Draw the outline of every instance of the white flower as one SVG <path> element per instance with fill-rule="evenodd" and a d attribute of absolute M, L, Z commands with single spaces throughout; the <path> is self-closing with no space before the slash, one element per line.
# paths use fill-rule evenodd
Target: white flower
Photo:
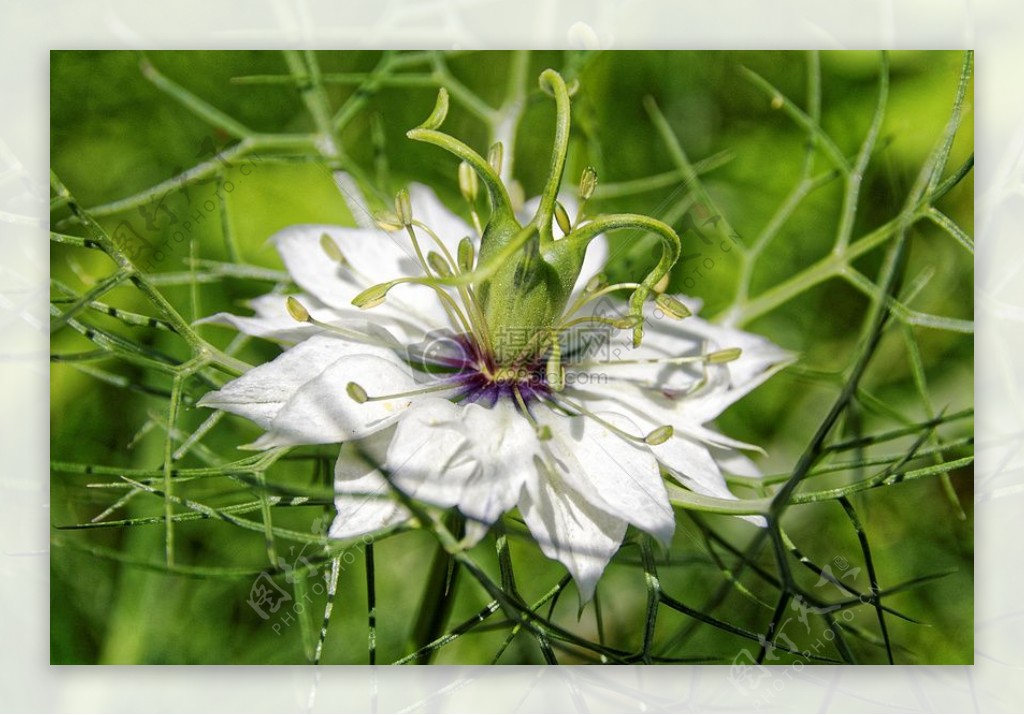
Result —
<path fill-rule="evenodd" d="M 475 231 L 447 210 L 429 189 L 416 185 L 396 198 L 395 213 L 378 216 L 379 229 L 305 225 L 286 229 L 272 238 L 301 294 L 289 297 L 275 294 L 254 301 L 255 317 L 221 314 L 207 320 L 291 345 L 282 355 L 205 396 L 199 404 L 245 416 L 266 430 L 252 448 L 343 443 L 335 471 L 336 515 L 329 534 L 342 540 L 378 531 L 411 518 L 403 500 L 390 498 L 393 489 L 421 503 L 458 509 L 466 519 L 464 545 L 473 546 L 502 515 L 516 508 L 545 555 L 566 565 L 585 603 L 631 524 L 668 545 L 676 526 L 665 477 L 709 497 L 731 498 L 720 468 L 751 475 L 757 470 L 737 449 L 751 448 L 707 427 L 724 409 L 766 379 L 789 356 L 764 339 L 687 316 L 700 307 L 660 294 L 653 305 L 647 302 L 680 255 L 680 237 L 665 223 L 631 213 L 588 218 L 569 199 L 556 200 L 568 148 L 570 92 L 557 72 L 545 70 L 540 87 L 556 98 L 556 130 L 551 169 L 543 195 L 517 212 L 500 175 L 501 146 L 492 147 L 488 161 L 456 139 L 438 131 L 447 111 L 447 93 L 441 89 L 433 114 L 408 137 L 444 148 L 460 158 L 460 191 L 473 208 Z M 601 233 L 623 227 L 654 233 L 662 240 L 662 258 L 642 282 L 605 285 L 598 274 L 609 254 Z M 474 209 L 481 184 L 491 211 L 483 227 Z M 585 203 L 596 187 L 596 172 L 585 170 L 579 192 Z M 632 292 L 627 305 L 613 296 L 625 289 Z M 343 193 L 354 199 L 351 183 L 342 179 Z"/>
<path fill-rule="evenodd" d="M 503 513 L 517 509 L 545 555 L 566 565 L 586 602 L 631 523 L 667 545 L 676 526 L 663 474 L 695 492 L 732 499 L 720 469 L 752 474 L 752 464 L 736 450 L 749 447 L 717 433 L 707 426 L 727 407 L 766 379 L 788 355 L 762 338 L 691 317 L 673 321 L 649 303 L 644 341 L 634 349 L 627 330 L 585 321 L 590 332 L 568 335 L 560 342 L 563 389 L 554 389 L 549 373 L 550 347 L 512 374 L 491 363 L 482 338 L 453 323 L 438 291 L 424 285 L 399 285 L 370 313 L 353 308 L 352 300 L 369 287 L 402 276 L 424 275 L 409 241 L 369 228 L 304 225 L 287 228 L 271 239 L 301 292 L 295 296 L 316 322 L 296 322 L 283 295 L 271 294 L 253 301 L 254 317 L 221 314 L 206 320 L 290 345 L 276 360 L 257 367 L 202 399 L 200 404 L 247 417 L 267 432 L 251 446 L 261 448 L 343 442 L 336 468 L 337 515 L 330 529 L 331 537 L 348 538 L 377 531 L 409 518 L 408 510 L 389 497 L 388 481 L 408 496 L 431 505 L 457 508 L 467 518 L 466 545 L 473 545 Z M 458 253 L 458 240 L 474 233 L 426 188 L 415 184 L 410 191 L 416 217 L 432 228 L 452 257 Z M 569 303 L 595 295 L 584 290 L 608 256 L 601 238 L 592 244 Z M 598 317 L 618 308 L 619 302 L 591 300 L 574 316 Z M 458 298 L 455 288 L 444 288 L 444 294 Z"/>

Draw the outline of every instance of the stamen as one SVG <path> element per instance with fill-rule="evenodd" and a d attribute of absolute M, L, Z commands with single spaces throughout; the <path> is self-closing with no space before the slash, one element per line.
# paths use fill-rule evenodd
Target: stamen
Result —
<path fill-rule="evenodd" d="M 404 225 L 396 214 L 388 210 L 379 210 L 373 213 L 374 222 L 379 228 L 389 233 L 399 231 L 403 229 Z"/>
<path fill-rule="evenodd" d="M 564 368 L 561 364 L 561 346 L 555 333 L 552 338 L 552 346 L 545 366 L 546 380 L 550 389 L 556 392 L 561 392 L 564 388 L 565 384 L 564 375 L 565 377 Z"/>
<path fill-rule="evenodd" d="M 471 205 L 475 204 L 478 195 L 479 187 L 479 183 L 476 173 L 468 162 L 463 161 L 459 163 L 458 172 L 458 181 L 461 193 L 464 199 Z"/>
<path fill-rule="evenodd" d="M 731 362 L 740 358 L 742 353 L 741 348 L 735 347 L 720 350 L 712 353 L 707 356 L 709 364 L 721 364 Z"/>
<path fill-rule="evenodd" d="M 356 383 L 350 382 L 347 388 L 350 397 L 359 404 L 370 402 L 398 399 L 452 389 L 452 385 L 444 382 L 413 390 L 397 393 L 377 395 L 368 395 L 365 390 Z"/>
<path fill-rule="evenodd" d="M 413 225 L 425 231 L 439 248 L 445 258 L 448 265 L 459 267 L 456 272 L 465 274 L 472 271 L 475 254 L 475 250 L 472 243 L 468 237 L 463 237 L 458 246 L 459 259 L 457 263 L 445 244 L 433 230 L 421 222 L 414 220 Z M 473 326 L 476 335 L 482 336 L 486 347 L 490 349 L 489 333 L 486 329 L 486 325 L 481 308 L 470 285 L 455 284 L 469 318 L 468 324 Z M 450 269 L 446 274 L 438 274 L 440 278 L 447 279 L 452 278 L 453 274 Z M 467 321 L 463 319 L 462 324 L 466 325 Z"/>
<path fill-rule="evenodd" d="M 383 347 L 391 348 L 394 346 L 380 339 L 338 326 L 323 322 L 311 316 L 307 308 L 297 299 L 293 296 L 288 296 L 286 300 L 286 307 L 289 314 L 296 321 L 302 323 L 308 323 L 329 332 L 337 334 L 356 342 Z"/>
<path fill-rule="evenodd" d="M 738 359 L 741 353 L 741 348 L 730 348 L 710 353 L 686 356 L 638 359 L 622 359 L 602 361 L 598 360 L 582 361 L 575 364 L 580 367 L 593 366 L 626 365 L 675 365 L 698 364 L 721 364 Z"/>
<path fill-rule="evenodd" d="M 619 290 L 634 290 L 641 285 L 638 283 L 626 282 L 609 285 L 604 285 L 605 278 L 603 274 L 598 274 L 592 278 L 583 294 L 564 312 L 563 317 L 567 317 L 572 316 L 588 304 L 601 297 Z"/>
<path fill-rule="evenodd" d="M 363 404 L 367 402 L 369 398 L 364 388 L 354 382 L 349 382 L 346 388 L 346 392 L 352 400 L 359 404 Z"/>
<path fill-rule="evenodd" d="M 350 265 L 337 243 L 329 234 L 323 233 L 320 238 L 320 244 L 322 249 L 329 259 L 341 265 L 346 267 Z"/>
<path fill-rule="evenodd" d="M 592 166 L 588 166 L 584 170 L 581 176 L 579 187 L 579 194 L 581 202 L 585 202 L 591 198 L 597 186 L 597 172 Z"/>
<path fill-rule="evenodd" d="M 452 275 L 452 271 L 451 267 L 441 255 L 434 251 L 430 251 L 427 255 L 427 262 L 435 273 L 442 277 L 448 277 Z"/>
<path fill-rule="evenodd" d="M 572 225 L 567 212 L 563 205 L 560 202 L 556 200 L 554 208 L 554 216 L 559 227 L 566 236 L 572 231 Z"/>
<path fill-rule="evenodd" d="M 493 144 L 489 149 L 487 157 L 488 164 L 492 167 L 499 176 L 501 173 L 503 162 L 503 143 L 499 141 Z"/>
<path fill-rule="evenodd" d="M 475 249 L 471 240 L 467 237 L 463 237 L 458 245 L 458 266 L 460 271 L 468 273 L 473 270 L 475 262 Z"/>
<path fill-rule="evenodd" d="M 655 302 L 658 308 L 671 317 L 675 319 L 682 319 L 692 315 L 691 311 L 679 300 L 662 292 L 656 298 Z"/>
<path fill-rule="evenodd" d="M 597 422 L 618 436 L 628 441 L 640 444 L 649 444 L 646 442 L 647 436 L 642 436 L 630 434 L 594 413 L 579 404 L 567 399 L 563 395 L 556 396 L 552 394 L 548 396 L 548 399 L 558 406 L 566 407 L 580 415 L 585 416 Z"/>
<path fill-rule="evenodd" d="M 602 273 L 598 273 L 591 277 L 585 287 L 585 293 L 594 293 L 606 285 L 606 276 Z"/>
<path fill-rule="evenodd" d="M 412 224 L 413 218 L 411 201 L 407 190 L 403 188 L 396 194 L 395 201 L 395 210 L 398 217 L 403 226 L 408 227 Z"/>
<path fill-rule="evenodd" d="M 644 439 L 645 443 L 652 446 L 657 446 L 662 444 L 672 437 L 674 434 L 674 427 L 670 425 L 663 425 L 650 432 Z"/>
<path fill-rule="evenodd" d="M 597 172 L 592 166 L 588 166 L 584 170 L 581 175 L 578 192 L 580 199 L 577 215 L 573 224 L 573 230 L 580 224 L 584 216 L 584 211 L 587 201 L 592 197 L 597 186 Z"/>
<path fill-rule="evenodd" d="M 398 279 L 389 282 L 372 286 L 361 292 L 352 299 L 352 304 L 361 309 L 367 310 L 382 304 L 385 300 L 388 292 L 396 285 L 403 282 L 408 282 L 412 279 Z"/>
<path fill-rule="evenodd" d="M 310 322 L 311 318 L 308 311 L 299 300 L 292 296 L 288 296 L 286 300 L 286 307 L 289 314 L 295 321 L 302 323 Z"/>

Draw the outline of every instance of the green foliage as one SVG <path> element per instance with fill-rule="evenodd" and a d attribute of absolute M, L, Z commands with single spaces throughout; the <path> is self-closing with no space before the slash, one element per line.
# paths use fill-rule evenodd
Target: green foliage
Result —
<path fill-rule="evenodd" d="M 973 241 L 972 56 L 941 52 L 858 53 L 718 52 L 491 53 L 359 52 L 61 52 L 52 53 L 52 549 L 51 659 L 58 663 L 336 663 L 753 662 L 965 663 L 972 659 Z M 483 154 L 494 139 L 506 140 L 505 163 L 530 197 L 540 192 L 547 175 L 555 112 L 535 81 L 546 66 L 579 81 L 566 176 L 570 186 L 588 165 L 600 176 L 591 211 L 646 213 L 676 227 L 685 245 L 670 288 L 705 300 L 704 313 L 757 332 L 800 354 L 800 360 L 722 416 L 724 433 L 765 447 L 764 478 L 733 477 L 738 512 L 764 514 L 769 528 L 756 528 L 687 493 L 678 498 L 676 541 L 662 553 L 640 534 L 630 534 L 583 613 L 561 566 L 543 557 L 514 513 L 469 553 L 453 548 L 458 519 L 413 503 L 423 528 L 400 528 L 367 544 L 327 541 L 335 447 L 239 452 L 258 432 L 249 422 L 193 406 L 203 394 L 279 350 L 195 320 L 290 284 L 266 238 L 286 225 L 303 222 L 354 223 L 331 177 L 339 169 L 356 178 L 378 209 L 413 179 L 431 185 L 451 208 L 462 213 L 456 164 L 404 136 L 428 115 L 441 86 L 451 95 L 445 129 Z M 660 254 L 655 236 L 613 233 L 612 279 L 646 273 Z M 268 578 L 292 599 L 265 621 L 247 604 L 254 582 Z M 325 611 L 332 615 L 319 651 Z"/>

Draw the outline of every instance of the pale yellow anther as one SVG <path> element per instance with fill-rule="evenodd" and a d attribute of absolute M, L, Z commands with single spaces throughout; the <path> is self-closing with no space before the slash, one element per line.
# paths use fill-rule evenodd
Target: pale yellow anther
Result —
<path fill-rule="evenodd" d="M 299 300 L 292 296 L 288 296 L 286 300 L 286 307 L 289 314 L 295 321 L 304 323 L 310 321 L 310 315 L 308 311 Z"/>
<path fill-rule="evenodd" d="M 372 286 L 361 292 L 352 300 L 352 304 L 361 309 L 370 309 L 384 302 L 388 292 L 393 285 L 389 283 Z"/>
<path fill-rule="evenodd" d="M 375 224 L 384 231 L 391 232 L 402 230 L 404 225 L 398 216 L 393 212 L 386 210 L 378 210 L 373 216 Z"/>
<path fill-rule="evenodd" d="M 342 265 L 348 265 L 348 262 L 336 241 L 328 233 L 323 233 L 320 238 L 320 244 L 322 249 L 329 259 Z"/>
<path fill-rule="evenodd" d="M 654 446 L 660 445 L 664 443 L 674 435 L 674 427 L 670 425 L 662 425 L 651 432 L 644 438 L 644 442 L 649 445 Z"/>
<path fill-rule="evenodd" d="M 475 261 L 475 249 L 470 237 L 463 237 L 458 245 L 457 254 L 457 260 L 460 271 L 467 273 L 472 272 Z"/>
<path fill-rule="evenodd" d="M 741 357 L 742 351 L 739 347 L 734 347 L 720 350 L 710 353 L 707 357 L 707 362 L 711 364 L 720 364 L 735 361 Z"/>
<path fill-rule="evenodd" d="M 579 193 L 581 201 L 587 201 L 592 197 L 597 185 L 597 171 L 592 167 L 588 166 L 582 173 L 579 186 Z"/>
<path fill-rule="evenodd" d="M 571 221 L 565 208 L 560 202 L 556 201 L 554 209 L 554 215 L 557 223 L 564 235 L 568 235 L 572 229 Z"/>
<path fill-rule="evenodd" d="M 446 260 L 441 255 L 434 251 L 430 251 L 427 256 L 427 263 L 437 276 L 444 278 L 452 276 L 452 271 L 450 266 Z"/>
<path fill-rule="evenodd" d="M 679 300 L 667 294 L 659 294 L 655 300 L 657 307 L 661 309 L 664 313 L 675 319 L 682 319 L 692 315 L 691 311 Z"/>
<path fill-rule="evenodd" d="M 412 224 L 413 216 L 411 201 L 407 189 L 402 189 L 396 194 L 395 201 L 395 209 L 397 216 L 403 227 L 406 227 Z"/>
<path fill-rule="evenodd" d="M 364 388 L 354 382 L 349 382 L 346 388 L 346 391 L 349 397 L 358 404 L 365 404 L 368 400 L 368 396 Z"/>
<path fill-rule="evenodd" d="M 500 175 L 503 163 L 503 144 L 500 142 L 495 142 L 490 148 L 488 152 L 487 160 L 490 166 Z"/>

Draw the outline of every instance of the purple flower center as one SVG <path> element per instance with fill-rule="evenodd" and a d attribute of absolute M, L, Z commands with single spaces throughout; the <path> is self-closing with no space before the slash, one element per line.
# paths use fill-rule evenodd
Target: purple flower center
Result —
<path fill-rule="evenodd" d="M 478 402 L 490 407 L 504 398 L 518 402 L 517 391 L 526 404 L 550 394 L 543 356 L 534 356 L 515 364 L 502 366 L 472 336 L 447 332 L 433 333 L 420 343 L 409 348 L 409 361 L 418 372 L 432 382 L 440 380 L 459 388 L 453 400 L 468 403 Z"/>

